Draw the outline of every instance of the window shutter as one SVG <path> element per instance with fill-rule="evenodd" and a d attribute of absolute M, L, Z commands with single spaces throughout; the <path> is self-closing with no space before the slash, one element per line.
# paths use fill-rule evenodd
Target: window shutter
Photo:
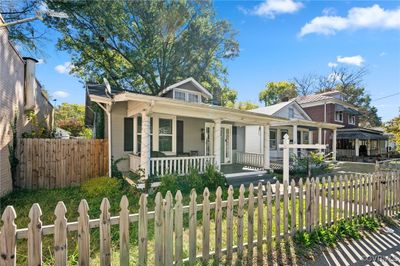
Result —
<path fill-rule="evenodd" d="M 133 151 L 133 118 L 124 118 L 124 151 Z"/>

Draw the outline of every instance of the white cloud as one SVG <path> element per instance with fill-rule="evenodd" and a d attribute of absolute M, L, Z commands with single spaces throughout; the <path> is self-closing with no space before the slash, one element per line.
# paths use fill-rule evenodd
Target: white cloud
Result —
<path fill-rule="evenodd" d="M 346 57 L 338 56 L 337 58 L 337 62 L 345 64 L 355 65 L 357 66 L 361 66 L 365 60 L 364 59 L 362 56 L 358 55 L 354 56 Z"/>
<path fill-rule="evenodd" d="M 251 14 L 265 17 L 273 19 L 276 15 L 288 13 L 289 14 L 295 13 L 303 7 L 303 5 L 301 2 L 297 2 L 293 0 L 265 0 L 264 2 L 258 5 L 252 10 L 248 10 L 241 7 L 239 7 L 239 10 L 243 12 L 245 14 Z"/>
<path fill-rule="evenodd" d="M 342 30 L 351 29 L 396 29 L 400 30 L 400 7 L 392 10 L 385 10 L 376 4 L 372 6 L 363 8 L 355 7 L 350 9 L 346 17 L 327 15 L 316 17 L 308 23 L 303 26 L 299 34 L 300 37 L 313 33 L 327 35 L 333 35 L 337 32 Z"/>
<path fill-rule="evenodd" d="M 322 14 L 325 16 L 329 16 L 336 15 L 336 9 L 332 7 L 327 7 L 329 8 L 325 8 L 322 10 Z"/>
<path fill-rule="evenodd" d="M 337 67 L 338 64 L 337 63 L 329 62 L 328 65 L 328 67 L 332 68 Z"/>
<path fill-rule="evenodd" d="M 38 59 L 37 62 L 38 60 L 37 64 L 43 64 L 44 63 L 44 59 Z"/>
<path fill-rule="evenodd" d="M 58 73 L 63 74 L 68 73 L 72 70 L 73 66 L 71 63 L 72 62 L 65 62 L 65 63 L 61 65 L 61 64 L 56 66 L 55 69 Z"/>
<path fill-rule="evenodd" d="M 69 96 L 69 93 L 65 91 L 59 90 L 60 91 L 55 91 L 53 94 L 54 97 L 59 98 L 65 98 Z"/>

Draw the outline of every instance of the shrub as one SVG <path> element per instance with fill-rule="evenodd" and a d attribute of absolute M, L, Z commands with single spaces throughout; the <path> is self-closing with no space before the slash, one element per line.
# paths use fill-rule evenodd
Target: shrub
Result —
<path fill-rule="evenodd" d="M 122 184 L 120 180 L 115 178 L 105 177 L 97 177 L 89 180 L 85 182 L 81 185 L 81 189 L 84 193 L 90 197 L 110 197 L 113 195 L 117 195 L 119 192 L 122 186 Z"/>

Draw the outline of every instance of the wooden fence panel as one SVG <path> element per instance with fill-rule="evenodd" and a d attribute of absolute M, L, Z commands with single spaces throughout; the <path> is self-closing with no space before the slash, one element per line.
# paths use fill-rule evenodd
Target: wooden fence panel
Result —
<path fill-rule="evenodd" d="M 31 139 L 21 138 L 19 146 L 19 171 L 17 183 L 21 188 L 31 189 L 46 188 L 61 188 L 79 184 L 91 178 L 108 174 L 108 144 L 107 140 L 102 140 L 70 139 L 66 140 L 54 139 Z"/>

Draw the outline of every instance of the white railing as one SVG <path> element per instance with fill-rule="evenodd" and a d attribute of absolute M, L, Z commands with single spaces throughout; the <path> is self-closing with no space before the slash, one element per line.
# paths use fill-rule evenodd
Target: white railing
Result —
<path fill-rule="evenodd" d="M 247 165 L 248 166 L 263 167 L 263 154 L 255 153 L 250 153 L 236 152 L 236 163 L 239 164 Z"/>
<path fill-rule="evenodd" d="M 190 156 L 186 157 L 166 157 L 150 158 L 150 175 L 157 176 L 162 176 L 167 174 L 171 174 L 173 173 L 181 175 L 188 174 L 191 169 L 196 169 L 201 173 L 205 171 L 206 167 L 211 164 L 214 164 L 214 156 Z"/>
<path fill-rule="evenodd" d="M 129 170 L 134 172 L 140 169 L 140 156 L 132 154 L 129 154 L 129 158 L 130 164 L 129 163 L 130 168 L 131 169 Z"/>

